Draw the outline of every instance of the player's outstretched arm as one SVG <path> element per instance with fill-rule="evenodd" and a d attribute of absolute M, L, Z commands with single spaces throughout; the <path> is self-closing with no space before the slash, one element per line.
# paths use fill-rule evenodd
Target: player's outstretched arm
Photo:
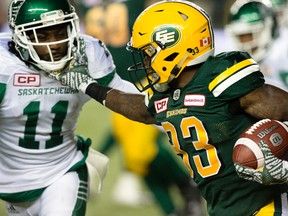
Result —
<path fill-rule="evenodd" d="M 113 111 L 118 113 L 132 120 L 141 122 L 147 124 L 157 124 L 154 118 L 147 110 L 145 103 L 145 96 L 138 94 L 133 94 L 127 93 L 113 89 L 109 87 L 99 85 L 88 73 L 88 62 L 86 54 L 85 43 L 83 38 L 80 38 L 80 48 L 78 51 L 74 46 L 72 49 L 73 59 L 67 71 L 65 71 L 62 73 L 52 73 L 48 74 L 50 78 L 58 80 L 63 84 L 69 86 L 73 89 L 80 91 L 87 94 L 94 99 L 107 107 Z"/>
<path fill-rule="evenodd" d="M 266 142 L 262 141 L 260 141 L 259 146 L 263 153 L 265 159 L 264 164 L 263 170 L 257 170 L 247 167 L 241 165 L 237 163 L 234 163 L 235 168 L 238 175 L 242 178 L 249 180 L 255 181 L 261 184 L 267 185 L 276 184 L 288 183 L 288 161 L 283 160 L 279 159 L 273 155 Z"/>
<path fill-rule="evenodd" d="M 96 83 L 91 83 L 87 88 L 85 92 L 87 94 L 113 111 L 118 113 L 132 120 L 140 122 L 147 124 L 157 124 L 154 118 L 147 110 L 145 103 L 145 96 L 140 94 L 126 93 L 118 90 L 103 86 L 99 85 Z"/>

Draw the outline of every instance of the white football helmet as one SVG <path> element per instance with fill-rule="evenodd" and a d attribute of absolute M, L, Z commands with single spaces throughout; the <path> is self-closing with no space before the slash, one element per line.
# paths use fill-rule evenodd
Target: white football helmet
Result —
<path fill-rule="evenodd" d="M 68 62 L 72 59 L 71 52 L 72 45 L 78 46 L 79 32 L 80 34 L 79 24 L 79 20 L 74 8 L 69 2 L 68 0 L 13 0 L 10 4 L 8 17 L 9 25 L 13 33 L 13 40 L 15 44 L 15 48 L 22 60 L 31 64 L 47 72 L 62 70 Z M 37 31 L 49 27 L 57 26 L 58 25 L 63 25 L 67 30 L 68 38 L 51 42 L 41 42 L 37 36 Z M 50 46 L 61 43 L 67 43 L 67 51 L 66 56 L 63 56 L 60 60 L 53 57 Z M 41 59 L 35 49 L 38 46 L 45 46 L 48 50 L 50 57 L 50 61 Z M 28 37 L 33 33 L 33 41 Z"/>
<path fill-rule="evenodd" d="M 272 42 L 278 35 L 278 26 L 275 14 L 273 11 L 271 2 L 262 0 L 237 0 L 231 7 L 229 16 L 228 23 L 225 28 L 235 44 L 237 49 L 248 52 L 256 61 L 261 61 L 265 56 L 268 49 L 269 49 Z M 247 39 L 247 35 L 249 36 L 249 40 L 244 40 L 245 35 Z"/>

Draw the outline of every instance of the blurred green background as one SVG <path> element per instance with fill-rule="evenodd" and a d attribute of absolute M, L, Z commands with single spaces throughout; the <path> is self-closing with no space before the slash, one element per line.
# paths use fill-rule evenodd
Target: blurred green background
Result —
<path fill-rule="evenodd" d="M 123 169 L 122 165 L 120 148 L 113 148 L 109 153 L 108 157 L 110 158 L 109 169 L 103 185 L 103 191 L 95 196 L 90 197 L 88 204 L 87 212 L 86 216 L 155 216 L 163 216 L 158 206 L 153 202 L 140 206 L 133 206 L 122 205 L 118 203 L 113 199 L 112 195 L 115 183 L 117 182 L 117 179 Z M 78 122 L 78 126 L 77 133 L 89 137 L 93 140 L 93 146 L 96 148 L 105 138 L 106 134 L 109 130 L 110 125 L 111 111 L 96 102 L 92 100 L 86 104 L 83 109 Z M 0 201 L 0 216 L 8 216 L 5 210 L 3 201 Z M 181 198 L 176 196 L 175 199 L 180 202 Z"/>

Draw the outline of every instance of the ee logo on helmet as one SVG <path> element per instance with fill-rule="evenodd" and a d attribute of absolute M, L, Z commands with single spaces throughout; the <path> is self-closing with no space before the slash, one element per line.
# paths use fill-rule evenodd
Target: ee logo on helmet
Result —
<path fill-rule="evenodd" d="M 153 41 L 158 41 L 160 42 L 167 47 L 171 47 L 175 45 L 180 39 L 180 31 L 178 28 L 169 26 L 162 26 L 158 28 L 152 33 Z"/>

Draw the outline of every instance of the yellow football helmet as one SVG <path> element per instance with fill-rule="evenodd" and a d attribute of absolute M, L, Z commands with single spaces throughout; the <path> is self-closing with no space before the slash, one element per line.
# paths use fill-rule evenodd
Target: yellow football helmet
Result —
<path fill-rule="evenodd" d="M 132 31 L 132 36 L 127 46 L 127 50 L 131 52 L 134 60 L 134 65 L 128 68 L 129 74 L 135 85 L 141 92 L 153 86 L 157 91 L 161 92 L 165 91 L 169 88 L 168 84 L 182 72 L 185 67 L 191 66 L 202 63 L 210 56 L 214 56 L 214 37 L 210 18 L 204 10 L 198 6 L 188 1 L 174 0 L 165 0 L 152 5 L 146 9 L 139 15 L 134 24 Z"/>

